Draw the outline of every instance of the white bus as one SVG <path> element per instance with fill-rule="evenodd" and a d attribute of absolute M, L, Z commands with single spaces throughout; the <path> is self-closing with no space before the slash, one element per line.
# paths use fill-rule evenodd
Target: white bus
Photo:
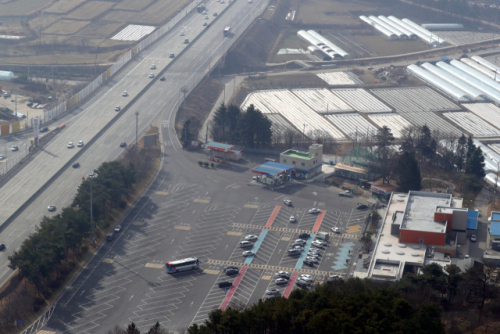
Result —
<path fill-rule="evenodd" d="M 194 257 L 184 259 L 170 262 L 166 262 L 166 268 L 168 273 L 170 274 L 193 269 L 198 269 L 199 267 L 199 262 L 198 258 Z"/>
<path fill-rule="evenodd" d="M 231 27 L 230 29 L 230 27 L 226 27 L 223 32 L 224 36 L 229 36 L 230 32 Z"/>

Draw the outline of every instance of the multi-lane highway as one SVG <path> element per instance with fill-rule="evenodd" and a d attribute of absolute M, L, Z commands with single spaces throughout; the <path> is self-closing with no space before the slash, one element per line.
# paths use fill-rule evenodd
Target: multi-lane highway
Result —
<path fill-rule="evenodd" d="M 279 287 L 280 294 L 288 296 L 300 274 L 309 273 L 315 280 L 324 279 L 327 273 L 345 273 L 348 260 L 357 242 L 366 212 L 355 210 L 355 199 L 337 197 L 337 193 L 321 186 L 298 184 L 280 191 L 271 191 L 247 185 L 252 176 L 251 168 L 261 162 L 248 157 L 245 163 L 221 166 L 215 170 L 202 168 L 196 164 L 203 154 L 183 152 L 176 137 L 174 119 L 181 96 L 178 87 L 185 85 L 192 89 L 207 73 L 217 59 L 267 4 L 264 0 L 249 2 L 238 0 L 207 28 L 203 28 L 204 17 L 196 13 L 189 15 L 180 27 L 160 41 L 149 51 L 129 65 L 76 113 L 65 129 L 26 167 L 12 180 L 0 189 L 0 201 L 6 210 L 0 218 L 7 222 L 0 235 L 0 241 L 8 240 L 7 251 L 0 254 L 0 277 L 8 277 L 7 257 L 47 212 L 47 205 L 54 204 L 59 208 L 69 205 L 81 179 L 104 161 L 115 159 L 123 150 L 118 144 L 123 141 L 130 143 L 135 139 L 135 111 L 139 111 L 139 128 L 142 132 L 160 114 L 164 155 L 163 165 L 152 185 L 124 219 L 122 232 L 113 241 L 103 245 L 57 303 L 29 333 L 33 333 L 40 329 L 58 333 L 102 333 L 116 324 L 124 325 L 133 320 L 143 330 L 158 321 L 172 330 L 179 330 L 193 323 L 202 323 L 212 309 L 250 304 L 263 297 L 267 288 L 275 288 L 275 271 L 284 269 L 292 275 L 288 285 Z M 305 238 L 305 252 L 296 257 L 287 256 L 287 251 L 301 229 L 313 233 L 339 226 L 342 233 L 334 236 L 313 267 L 304 266 L 304 259 L 314 237 Z M 179 53 L 185 38 L 193 39 L 202 31 L 201 36 L 164 71 L 165 81 L 154 81 L 102 134 L 98 131 L 116 115 L 114 107 L 119 104 L 122 108 L 150 82 L 149 73 L 158 74 L 171 60 L 170 53 Z M 171 276 L 165 272 L 164 262 L 189 256 L 196 256 L 202 261 L 200 269 Z M 234 283 L 232 289 L 219 289 L 215 283 L 226 278 L 223 267 L 228 264 L 238 264 L 241 273 L 234 277 L 226 277 Z M 244 258 L 238 244 L 247 233 L 258 236 L 253 248 L 257 256 Z M 36 192 L 41 185 L 45 185 L 31 202 L 13 220 L 7 216 L 21 206 L 25 197 Z M 226 5 L 214 1 L 207 4 L 211 22 L 213 13 Z M 66 142 L 84 140 L 84 148 L 66 149 Z M 225 26 L 231 26 L 235 35 L 225 39 L 221 33 Z M 317 215 L 309 214 L 308 209 L 314 206 L 322 211 Z M 283 205 L 284 197 L 292 199 L 294 205 L 290 207 Z M 76 170 L 67 165 L 75 160 L 82 166 Z M 298 218 L 296 223 L 289 223 L 290 214 Z M 158 70 L 149 69 L 154 62 Z M 120 96 L 125 89 L 129 97 Z"/>

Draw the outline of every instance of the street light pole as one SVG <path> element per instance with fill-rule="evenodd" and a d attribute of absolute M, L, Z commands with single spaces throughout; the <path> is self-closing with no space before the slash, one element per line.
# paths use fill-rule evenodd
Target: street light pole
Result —
<path fill-rule="evenodd" d="M 136 118 L 136 148 L 138 144 L 138 118 L 139 112 L 137 111 L 135 112 Z"/>

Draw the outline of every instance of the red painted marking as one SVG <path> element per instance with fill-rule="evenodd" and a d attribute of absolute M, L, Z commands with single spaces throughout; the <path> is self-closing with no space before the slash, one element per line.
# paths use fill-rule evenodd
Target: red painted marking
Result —
<path fill-rule="evenodd" d="M 237 287 L 241 281 L 247 269 L 247 267 L 242 267 L 238 275 L 234 281 L 232 286 L 227 294 L 220 307 L 220 309 L 224 311 L 229 303 Z"/>
<path fill-rule="evenodd" d="M 298 273 L 296 272 L 292 273 L 292 274 L 287 287 L 286 288 L 283 294 L 284 299 L 285 298 L 288 298 L 292 290 L 296 280 L 298 276 Z"/>
<path fill-rule="evenodd" d="M 268 227 L 270 227 L 274 221 L 279 212 L 281 208 L 281 206 L 276 206 L 267 223 L 265 226 Z"/>
<path fill-rule="evenodd" d="M 317 232 L 319 229 L 321 225 L 323 219 L 326 213 L 326 210 L 321 210 L 318 216 L 315 224 L 313 228 L 312 227 L 312 231 Z"/>

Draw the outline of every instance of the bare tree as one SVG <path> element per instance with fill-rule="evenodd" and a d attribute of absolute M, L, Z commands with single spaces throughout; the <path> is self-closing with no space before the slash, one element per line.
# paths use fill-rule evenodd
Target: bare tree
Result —
<path fill-rule="evenodd" d="M 287 128 L 284 133 L 283 135 L 285 144 L 286 144 L 288 148 L 291 148 L 298 142 L 297 133 L 294 129 L 288 128 Z"/>

